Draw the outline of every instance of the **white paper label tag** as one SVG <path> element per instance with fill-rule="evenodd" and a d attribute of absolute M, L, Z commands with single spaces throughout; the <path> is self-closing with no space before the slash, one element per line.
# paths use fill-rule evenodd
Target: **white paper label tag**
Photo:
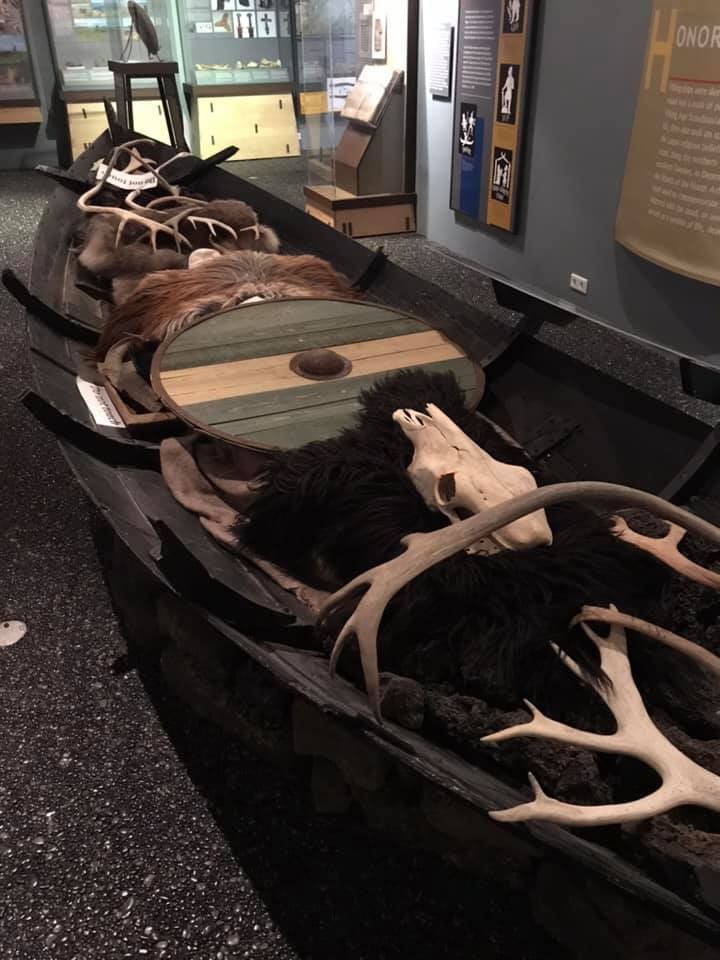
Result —
<path fill-rule="evenodd" d="M 109 175 L 105 182 L 121 189 L 128 190 L 140 190 L 153 189 L 159 184 L 156 175 L 151 172 L 148 172 L 139 174 L 127 173 L 123 171 L 113 170 Z M 96 180 L 98 181 L 102 180 L 107 170 L 107 164 L 101 163 L 97 167 Z"/>
<path fill-rule="evenodd" d="M 104 387 L 76 377 L 77 387 L 96 425 L 118 428 L 123 428 L 125 425 L 117 410 Z"/>

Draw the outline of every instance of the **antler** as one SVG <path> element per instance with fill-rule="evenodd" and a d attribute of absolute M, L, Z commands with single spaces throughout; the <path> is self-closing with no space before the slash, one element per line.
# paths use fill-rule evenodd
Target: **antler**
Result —
<path fill-rule="evenodd" d="M 207 203 L 207 201 L 176 195 L 165 196 L 154 199 L 144 205 L 136 203 L 137 197 L 144 191 L 140 190 L 135 190 L 128 194 L 125 200 L 126 205 L 131 208 L 136 210 L 143 211 L 157 208 L 170 204 L 180 206 L 190 206 L 198 208 Z"/>
<path fill-rule="evenodd" d="M 556 800 L 545 794 L 534 775 L 528 775 L 534 794 L 533 801 L 505 810 L 489 812 L 493 819 L 505 822 L 518 822 L 537 819 L 570 826 L 595 826 L 640 821 L 683 805 L 698 805 L 720 813 L 720 777 L 698 765 L 669 742 L 651 719 L 634 682 L 627 654 L 627 641 L 624 628 L 614 622 L 608 637 L 602 638 L 583 622 L 581 627 L 600 651 L 602 669 L 612 684 L 593 683 L 593 687 L 610 709 L 617 721 L 617 732 L 608 735 L 579 730 L 548 718 L 532 704 L 526 701 L 533 720 L 484 737 L 485 742 L 499 743 L 518 737 L 547 738 L 595 751 L 631 756 L 651 766 L 661 776 L 662 784 L 656 791 L 640 799 L 624 803 L 589 806 L 576 805 Z M 554 645 L 555 651 L 569 669 L 579 678 L 584 679 L 581 668 Z M 622 617 L 614 607 L 608 613 Z"/>
<path fill-rule="evenodd" d="M 423 572 L 508 524 L 535 511 L 566 501 L 587 501 L 621 503 L 625 506 L 643 508 L 670 522 L 679 523 L 692 532 L 712 542 L 720 544 L 720 529 L 696 516 L 654 495 L 628 487 L 598 482 L 576 482 L 548 486 L 516 498 L 460 522 L 430 533 L 412 535 L 404 539 L 405 552 L 395 558 L 359 575 L 330 597 L 320 612 L 320 622 L 326 622 L 339 605 L 350 599 L 363 587 L 368 588 L 337 637 L 330 660 L 330 673 L 334 675 L 340 654 L 351 636 L 357 637 L 367 693 L 375 717 L 381 722 L 377 644 L 379 626 L 387 605 L 402 587 Z"/>
<path fill-rule="evenodd" d="M 669 531 L 661 538 L 648 537 L 632 530 L 622 517 L 614 517 L 613 533 L 620 539 L 650 554 L 682 575 L 703 585 L 715 589 L 720 589 L 720 574 L 711 571 L 685 557 L 677 547 L 688 531 L 673 523 L 669 523 Z"/>
<path fill-rule="evenodd" d="M 197 224 L 204 224 L 208 229 L 212 238 L 217 237 L 216 228 L 226 231 L 233 239 L 237 239 L 237 233 L 232 227 L 216 219 L 199 216 L 194 215 L 193 207 L 181 211 L 170 219 L 166 221 L 168 225 L 173 225 L 178 228 L 181 223 L 185 220 L 189 221 L 193 228 L 197 228 Z M 202 209 L 200 206 L 195 209 Z"/>
<path fill-rule="evenodd" d="M 117 147 L 113 150 L 103 177 L 92 187 L 77 199 L 77 207 L 86 214 L 111 214 L 119 219 L 115 242 L 117 248 L 127 222 L 136 222 L 145 227 L 150 233 L 150 240 L 153 251 L 157 249 L 157 233 L 163 233 L 172 237 L 179 251 L 182 243 L 192 246 L 176 227 L 164 224 L 122 207 L 107 207 L 92 204 L 88 202 L 102 190 L 121 156 L 127 154 L 130 158 L 128 170 L 132 171 L 143 168 L 152 172 L 156 177 L 159 183 L 175 197 L 179 192 L 179 188 L 172 185 L 153 168 L 154 161 L 143 158 L 136 149 L 137 145 L 152 142 L 148 140 L 135 140 Z M 134 190 L 132 199 L 139 194 Z M 135 204 L 136 209 L 142 208 Z"/>
<path fill-rule="evenodd" d="M 584 605 L 581 612 L 571 622 L 571 627 L 591 621 L 621 626 L 660 642 L 683 653 L 714 674 L 720 676 L 720 658 L 705 648 L 674 633 L 661 627 L 638 618 L 617 611 L 614 607 L 610 609 Z"/>

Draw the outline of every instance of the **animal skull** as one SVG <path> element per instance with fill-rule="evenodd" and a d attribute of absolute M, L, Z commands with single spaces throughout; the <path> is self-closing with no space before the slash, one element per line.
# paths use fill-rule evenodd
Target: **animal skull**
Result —
<path fill-rule="evenodd" d="M 436 405 L 428 404 L 426 414 L 404 409 L 395 411 L 393 418 L 413 444 L 414 455 L 407 474 L 430 509 L 440 511 L 453 523 L 536 489 L 537 485 L 531 473 L 524 467 L 499 462 L 476 444 L 448 417 Z M 553 536 L 544 510 L 539 510 L 502 528 L 468 548 L 468 553 L 492 554 L 504 550 L 519 550 L 552 543 Z"/>

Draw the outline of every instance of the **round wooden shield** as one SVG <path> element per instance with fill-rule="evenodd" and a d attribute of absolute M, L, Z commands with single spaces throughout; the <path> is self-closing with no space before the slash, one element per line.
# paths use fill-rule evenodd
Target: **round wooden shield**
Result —
<path fill-rule="evenodd" d="M 162 344 L 156 353 L 151 372 L 152 385 L 169 409 L 195 429 L 253 449 L 290 448 L 335 435 L 343 428 L 352 425 L 360 392 L 391 372 L 411 368 L 454 373 L 471 407 L 476 406 L 482 394 L 483 374 L 454 343 L 422 321 L 389 308 L 365 302 L 302 299 L 254 302 L 199 320 Z"/>

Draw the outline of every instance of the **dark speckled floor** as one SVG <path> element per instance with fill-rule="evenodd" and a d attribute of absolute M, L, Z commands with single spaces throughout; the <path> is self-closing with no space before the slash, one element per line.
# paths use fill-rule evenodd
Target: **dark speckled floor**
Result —
<path fill-rule="evenodd" d="M 156 706 L 134 671 L 124 676 L 114 668 L 125 649 L 102 577 L 92 536 L 93 515 L 53 441 L 17 403 L 30 381 L 21 311 L 2 290 L 0 310 L 0 617 L 26 620 L 29 632 L 16 646 L 0 648 L 0 957 L 10 960 L 119 960 L 125 958 L 376 960 L 412 957 L 421 960 L 536 960 L 562 957 L 532 925 L 523 896 L 466 877 L 430 857 L 393 848 L 381 837 L 312 816 L 292 782 L 288 782 L 155 690 Z M 30 173 L 0 175 L 0 262 L 28 276 L 35 226 L 50 188 Z"/>

